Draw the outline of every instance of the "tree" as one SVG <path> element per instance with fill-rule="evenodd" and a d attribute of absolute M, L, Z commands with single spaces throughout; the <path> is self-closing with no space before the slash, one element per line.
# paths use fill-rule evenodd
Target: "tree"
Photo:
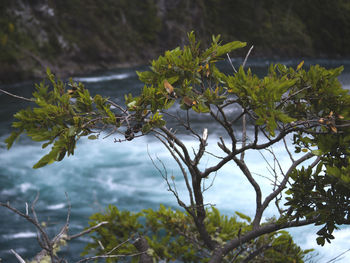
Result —
<path fill-rule="evenodd" d="M 155 235 L 146 236 L 148 256 L 169 260 L 178 255 L 186 262 L 196 261 L 213 262 L 255 260 L 260 263 L 259 257 L 276 258 L 277 253 L 285 257 L 283 262 L 292 262 L 299 255 L 298 263 L 306 252 L 298 248 L 283 229 L 307 225 L 314 225 L 319 228 L 317 242 L 320 246 L 334 238 L 332 232 L 340 225 L 350 223 L 349 210 L 350 162 L 350 96 L 337 79 L 343 67 L 328 70 L 317 65 L 304 70 L 302 61 L 295 70 L 279 64 L 270 66 L 265 78 L 259 78 L 243 65 L 232 74 L 224 74 L 215 64 L 233 50 L 244 47 L 245 43 L 236 41 L 221 45 L 220 36 L 213 37 L 211 47 L 202 50 L 193 32 L 188 34 L 189 42 L 187 46 L 169 51 L 152 62 L 149 71 L 137 72 L 141 81 L 145 84 L 139 96 L 125 95 L 125 106 L 119 105 L 111 99 L 97 95 L 92 98 L 82 83 L 74 83 L 71 79 L 68 88 L 48 70 L 49 85 L 44 82 L 37 86 L 32 99 L 37 107 L 21 110 L 15 114 L 14 131 L 6 141 L 9 149 L 20 135 L 25 133 L 35 141 L 44 142 L 43 148 L 52 145 L 51 150 L 35 164 L 33 168 L 39 168 L 73 154 L 77 141 L 83 136 L 96 140 L 102 132 L 116 136 L 115 141 L 128 141 L 147 134 L 152 134 L 164 145 L 178 165 L 188 192 L 188 201 L 177 192 L 174 179 L 168 176 L 165 166 L 158 168 L 183 211 L 168 210 L 162 207 L 158 211 L 146 210 L 141 214 L 124 214 L 112 206 L 106 213 L 93 215 L 94 224 L 107 219 L 120 223 L 119 227 L 101 226 L 95 237 L 96 243 L 89 248 L 103 249 L 126 236 L 127 227 L 142 234 L 152 230 Z M 213 177 L 225 165 L 232 162 L 237 166 L 250 184 L 255 194 L 255 213 L 252 218 L 237 212 L 237 216 L 241 218 L 222 216 L 218 210 L 204 201 L 205 181 Z M 246 161 L 246 152 L 263 150 L 271 155 L 270 171 L 272 175 L 272 190 L 264 197 L 261 187 Z M 212 133 L 205 127 L 195 127 L 193 121 L 195 113 L 211 120 L 224 135 L 215 139 L 222 155 L 216 155 L 208 151 L 208 136 Z M 197 149 L 191 149 L 176 132 L 175 128 L 182 128 L 198 142 Z M 281 163 L 272 148 L 282 144 L 291 163 Z M 263 223 L 262 219 L 266 208 L 274 202 L 277 210 L 275 217 Z M 209 156 L 216 162 L 207 168 L 200 164 L 204 156 Z M 136 219 L 141 216 L 146 218 L 146 230 L 142 233 L 142 227 Z M 286 259 L 288 250 L 293 252 L 293 260 Z M 168 110 L 177 106 L 181 107 L 175 114 Z M 160 246 L 169 242 L 171 249 Z M 166 230 L 162 233 L 157 233 L 161 229 Z M 242 110 L 236 115 L 237 108 Z M 279 253 L 278 246 L 283 249 Z M 114 218 L 126 219 L 119 221 Z"/>

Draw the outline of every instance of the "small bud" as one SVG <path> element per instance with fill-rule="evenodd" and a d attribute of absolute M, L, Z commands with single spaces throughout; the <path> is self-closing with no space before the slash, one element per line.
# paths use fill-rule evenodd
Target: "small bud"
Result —
<path fill-rule="evenodd" d="M 324 124 L 325 121 L 324 118 L 320 118 L 318 121 L 319 123 Z"/>
<path fill-rule="evenodd" d="M 332 125 L 331 127 L 330 125 L 331 130 L 335 133 L 337 133 L 337 128 L 336 127 Z"/>
<path fill-rule="evenodd" d="M 177 98 L 176 94 L 172 85 L 166 80 L 164 80 L 164 87 L 170 96 L 170 97 L 175 98 Z"/>
<path fill-rule="evenodd" d="M 195 104 L 197 103 L 193 100 L 186 96 L 183 98 L 183 102 L 188 106 L 191 107 Z"/>

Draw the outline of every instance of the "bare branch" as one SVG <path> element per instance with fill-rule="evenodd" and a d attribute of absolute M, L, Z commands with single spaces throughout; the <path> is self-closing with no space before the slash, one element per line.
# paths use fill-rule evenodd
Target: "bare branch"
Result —
<path fill-rule="evenodd" d="M 212 153 L 208 151 L 205 151 L 205 153 L 210 155 L 218 159 L 221 159 L 221 161 L 224 157 L 219 156 Z"/>
<path fill-rule="evenodd" d="M 265 179 L 269 181 L 273 184 L 274 184 L 274 180 L 265 175 L 259 173 L 253 172 L 251 173 L 255 175 L 256 175 Z"/>
<path fill-rule="evenodd" d="M 206 169 L 205 170 L 202 174 L 202 178 L 205 178 L 209 176 L 212 172 L 216 172 L 217 171 L 226 164 L 230 161 L 231 161 L 233 157 L 233 153 L 231 153 L 226 156 L 227 157 L 222 158 L 220 162 L 219 162 L 214 166 L 210 167 Z M 222 144 L 218 143 L 219 147 L 225 147 Z"/>
<path fill-rule="evenodd" d="M 334 262 L 340 257 L 346 253 L 350 251 L 350 249 L 348 249 L 346 250 L 340 254 L 328 261 L 325 263 L 329 263 Z"/>
<path fill-rule="evenodd" d="M 287 97 L 281 101 L 281 103 L 276 106 L 276 110 L 277 109 L 282 106 L 282 105 L 293 97 L 305 90 L 306 90 L 312 87 L 313 86 L 307 86 L 303 88 L 292 94 L 291 94 Z"/>
<path fill-rule="evenodd" d="M 321 160 L 321 158 L 322 157 L 318 156 L 317 157 L 315 160 L 310 166 L 311 169 L 315 167 Z"/>
<path fill-rule="evenodd" d="M 114 251 L 118 249 L 125 244 L 131 241 L 129 240 L 132 240 L 133 236 L 131 236 L 131 237 L 119 244 L 110 250 L 107 254 L 108 255 L 109 255 L 114 252 Z"/>
<path fill-rule="evenodd" d="M 288 222 L 280 223 L 270 223 L 259 227 L 258 229 L 250 231 L 246 233 L 239 238 L 236 238 L 226 243 L 224 247 L 220 247 L 216 248 L 217 252 L 214 250 L 213 255 L 209 263 L 219 262 L 217 260 L 223 256 L 224 256 L 230 251 L 234 248 L 239 247 L 240 243 L 243 244 L 259 236 L 276 231 L 282 229 L 293 227 L 297 227 L 311 224 L 316 222 L 318 218 L 314 217 L 309 219 L 292 221 Z"/>
<path fill-rule="evenodd" d="M 161 130 L 166 134 L 168 142 L 172 143 L 172 142 L 179 146 L 181 149 L 183 153 L 183 155 L 181 154 L 179 155 L 180 157 L 183 156 L 183 159 L 182 159 L 187 166 L 191 167 L 191 164 L 192 162 L 189 154 L 187 148 L 179 138 L 175 136 L 172 132 L 165 127 L 162 127 Z"/>
<path fill-rule="evenodd" d="M 84 235 L 88 234 L 93 231 L 100 227 L 100 226 L 110 223 L 107 221 L 103 221 L 98 224 L 87 229 L 77 234 L 68 236 L 67 239 L 70 240 L 77 238 Z"/>
<path fill-rule="evenodd" d="M 253 187 L 255 191 L 256 195 L 256 212 L 255 217 L 253 221 L 253 229 L 257 229 L 259 225 L 260 220 L 259 217 L 259 212 L 261 209 L 262 203 L 261 205 L 262 198 L 262 194 L 261 189 L 259 185 L 253 177 L 249 169 L 245 163 L 246 162 L 239 160 L 236 156 L 232 156 L 234 161 L 239 167 L 250 183 Z"/>
<path fill-rule="evenodd" d="M 201 138 L 199 134 L 195 131 L 193 129 L 189 120 L 189 111 L 186 112 L 186 122 L 179 116 L 177 116 L 168 112 L 164 111 L 162 111 L 163 114 L 173 118 L 178 121 L 181 126 L 182 126 L 187 130 L 191 132 L 191 134 L 199 140 L 201 140 Z"/>
<path fill-rule="evenodd" d="M 246 146 L 247 135 L 246 134 L 247 130 L 246 129 L 246 116 L 247 115 L 243 114 L 242 118 L 242 148 Z M 240 159 L 242 161 L 244 161 L 245 152 L 244 150 L 241 154 Z M 244 113 L 244 109 L 242 109 L 242 112 Z"/>
<path fill-rule="evenodd" d="M 232 63 L 232 61 L 228 53 L 226 54 L 228 58 L 228 60 L 230 64 L 233 69 L 234 73 L 237 73 L 237 71 Z"/>
<path fill-rule="evenodd" d="M 285 175 L 284 178 L 281 183 L 276 190 L 266 197 L 257 216 L 257 221 L 260 223 L 261 218 L 264 211 L 272 200 L 279 194 L 282 192 L 286 185 L 289 179 L 290 174 L 291 174 L 298 165 L 311 158 L 315 156 L 310 152 L 306 154 L 305 155 L 294 162 L 293 163 L 288 170 Z"/>
<path fill-rule="evenodd" d="M 223 110 L 220 106 L 217 106 L 218 111 L 221 115 L 223 119 L 223 121 L 218 118 L 211 109 L 210 112 L 210 113 L 213 118 L 225 129 L 232 142 L 232 151 L 234 151 L 236 150 L 236 146 L 237 140 L 234 134 L 234 132 L 230 123 L 227 119 L 226 115 Z"/>
<path fill-rule="evenodd" d="M 0 89 L 0 91 L 6 94 L 15 98 L 31 102 L 33 102 L 36 100 L 34 99 L 30 99 L 20 96 L 16 95 L 2 89 Z"/>
<path fill-rule="evenodd" d="M 76 262 L 76 263 L 80 263 L 92 261 L 98 259 L 100 259 L 105 258 L 103 259 L 109 258 L 113 258 L 130 257 L 139 256 L 145 253 L 147 253 L 147 251 L 142 251 L 144 252 L 140 252 L 131 254 L 127 254 L 111 255 L 105 255 L 93 256 L 88 258 L 82 259 Z"/>
<path fill-rule="evenodd" d="M 195 153 L 194 163 L 193 165 L 195 166 L 199 164 L 201 158 L 202 158 L 206 148 L 207 144 L 208 133 L 208 129 L 206 128 L 204 128 L 203 133 L 203 135 L 200 141 L 199 149 L 197 153 Z"/>
<path fill-rule="evenodd" d="M 147 151 L 149 158 L 150 158 L 153 165 L 164 179 L 166 181 L 168 188 L 169 191 L 173 193 L 173 194 L 177 200 L 178 204 L 185 209 L 190 213 L 192 213 L 191 209 L 189 209 L 179 197 L 174 180 L 173 179 L 174 189 L 169 182 L 167 174 L 167 171 L 163 162 L 157 157 L 157 159 L 161 164 L 163 167 L 164 174 L 162 171 L 156 164 L 150 154 L 147 146 Z M 174 159 L 177 158 L 173 152 L 169 147 L 159 136 L 155 135 L 165 146 L 169 151 L 172 155 Z M 183 169 L 182 171 L 186 182 L 186 179 L 187 175 L 180 162 L 178 162 L 178 165 Z M 191 190 L 188 190 L 190 195 L 190 199 L 192 207 L 193 207 L 193 201 L 191 188 L 188 188 Z M 188 186 L 189 187 L 189 183 Z"/>
<path fill-rule="evenodd" d="M 4 203 L 0 202 L 0 206 L 4 207 L 10 210 L 15 213 L 24 218 L 35 226 L 39 231 L 41 235 L 46 235 L 46 233 L 45 232 L 37 221 L 28 215 L 25 214 L 21 212 L 15 208 L 11 206 L 9 202 L 8 203 Z"/>
<path fill-rule="evenodd" d="M 294 162 L 294 159 L 290 151 L 289 150 L 288 145 L 287 145 L 285 137 L 284 136 L 283 141 L 284 145 L 287 152 L 291 161 Z"/>
<path fill-rule="evenodd" d="M 39 192 L 37 192 L 37 194 L 31 206 L 31 210 L 33 214 L 33 216 L 37 223 L 38 221 L 39 223 L 35 210 L 35 206 L 39 198 Z"/>
<path fill-rule="evenodd" d="M 212 187 L 216 178 L 217 174 L 217 172 L 215 172 L 215 174 L 211 182 L 208 187 L 205 187 L 205 182 L 204 184 L 205 180 L 203 182 L 203 186 L 202 193 L 203 193 Z"/>
<path fill-rule="evenodd" d="M 128 113 L 127 109 L 124 109 L 123 107 L 109 99 L 107 101 L 108 103 L 122 111 L 123 113 L 128 114 Z"/>
<path fill-rule="evenodd" d="M 17 259 L 20 263 L 26 263 L 24 259 L 17 253 L 12 249 L 9 251 L 14 254 Z"/>
<path fill-rule="evenodd" d="M 105 250 L 105 248 L 100 240 L 97 240 L 98 244 L 102 250 Z"/>
<path fill-rule="evenodd" d="M 245 67 L 247 60 L 251 52 L 254 47 L 253 45 L 252 45 L 247 54 L 242 65 L 243 69 Z"/>

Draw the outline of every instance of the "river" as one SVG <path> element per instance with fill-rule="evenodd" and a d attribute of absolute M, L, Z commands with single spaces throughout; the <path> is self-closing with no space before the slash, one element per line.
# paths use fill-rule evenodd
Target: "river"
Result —
<path fill-rule="evenodd" d="M 176 207 L 176 200 L 167 189 L 165 182 L 157 172 L 148 155 L 147 148 L 152 156 L 158 156 L 177 175 L 178 173 L 171 158 L 162 145 L 150 137 L 143 137 L 127 143 L 113 143 L 113 136 L 103 140 L 92 141 L 82 140 L 79 144 L 74 155 L 62 161 L 37 170 L 30 168 L 44 153 L 39 144 L 23 138 L 8 152 L 3 141 L 9 134 L 13 114 L 21 108 L 28 107 L 27 103 L 0 93 L 0 202 L 7 202 L 25 212 L 25 202 L 31 203 L 39 191 L 40 195 L 36 208 L 39 219 L 47 223 L 49 232 L 53 234 L 64 224 L 67 211 L 66 192 L 69 197 L 72 206 L 70 226 L 70 234 L 77 233 L 87 226 L 89 215 L 102 210 L 109 204 L 114 204 L 123 209 L 138 211 L 144 208 L 158 208 L 160 203 Z M 36 241 L 36 233 L 34 227 L 20 217 L 5 209 L 0 207 L 0 258 L 5 262 L 16 262 L 15 257 L 10 252 L 10 248 L 26 258 L 32 258 L 40 249 Z M 226 214 L 238 211 L 251 215 L 254 211 L 254 196 L 249 184 L 243 183 L 244 177 L 227 177 L 228 172 L 232 172 L 233 166 L 225 166 L 216 179 L 214 186 L 204 197 Z M 134 70 L 142 70 L 146 67 L 122 69 L 101 72 L 88 76 L 75 76 L 76 80 L 83 82 L 93 94 L 99 93 L 121 101 L 125 93 L 137 94 L 142 85 L 138 80 Z M 335 233 L 335 241 L 322 247 L 316 246 L 316 228 L 306 227 L 291 231 L 297 243 L 304 248 L 315 248 L 319 255 L 312 260 L 316 262 L 326 262 L 350 247 L 350 228 L 345 227 Z M 306 67 L 311 64 L 319 64 L 329 67 L 344 65 L 346 69 L 339 79 L 345 88 L 350 89 L 350 61 L 313 60 L 304 62 Z M 77 260 L 89 237 L 82 237 L 69 243 L 69 247 L 62 249 L 69 262 Z M 34 88 L 33 81 L 8 85 L 4 85 L 0 88 L 25 97 L 29 97 Z M 251 60 L 247 65 L 260 75 L 266 72 L 269 62 L 265 60 Z M 258 154 L 247 157 L 254 162 L 256 170 L 266 169 L 266 165 Z M 210 138 L 210 133 L 214 128 L 210 123 L 200 123 L 209 129 L 209 143 L 215 144 L 214 138 Z M 300 60 L 281 61 L 291 66 L 297 65 Z M 346 253 L 340 262 L 350 262 L 350 253 Z M 273 216 L 274 210 L 269 209 L 266 216 Z M 185 190 L 179 180 L 179 192 Z M 230 70 L 228 64 L 221 64 L 226 70 Z M 194 144 L 191 139 L 187 138 L 185 143 Z M 264 187 L 262 191 L 268 191 L 270 187 Z M 240 59 L 233 62 L 239 65 Z"/>

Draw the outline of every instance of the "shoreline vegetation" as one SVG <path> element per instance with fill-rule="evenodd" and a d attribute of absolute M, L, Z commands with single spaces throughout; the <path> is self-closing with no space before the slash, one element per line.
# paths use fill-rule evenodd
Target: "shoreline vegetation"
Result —
<path fill-rule="evenodd" d="M 343 59 L 350 58 L 350 2 L 345 0 L 330 1 L 324 0 L 315 0 L 306 2 L 267 0 L 262 1 L 248 0 L 197 0 L 193 1 L 179 0 L 174 1 L 156 0 L 139 1 L 135 0 L 106 1 L 98 2 L 92 0 L 80 1 L 76 0 L 44 1 L 2 0 L 0 6 L 0 83 L 8 83 L 45 77 L 47 66 L 60 77 L 91 73 L 95 71 L 134 66 L 145 64 L 165 51 L 185 43 L 186 33 L 193 30 L 204 45 L 211 41 L 210 36 L 221 33 L 224 42 L 236 40 L 245 41 L 249 44 L 244 50 L 236 53 L 231 57 L 242 57 L 253 44 L 252 57 L 287 58 L 301 57 L 306 58 L 322 58 Z"/>

